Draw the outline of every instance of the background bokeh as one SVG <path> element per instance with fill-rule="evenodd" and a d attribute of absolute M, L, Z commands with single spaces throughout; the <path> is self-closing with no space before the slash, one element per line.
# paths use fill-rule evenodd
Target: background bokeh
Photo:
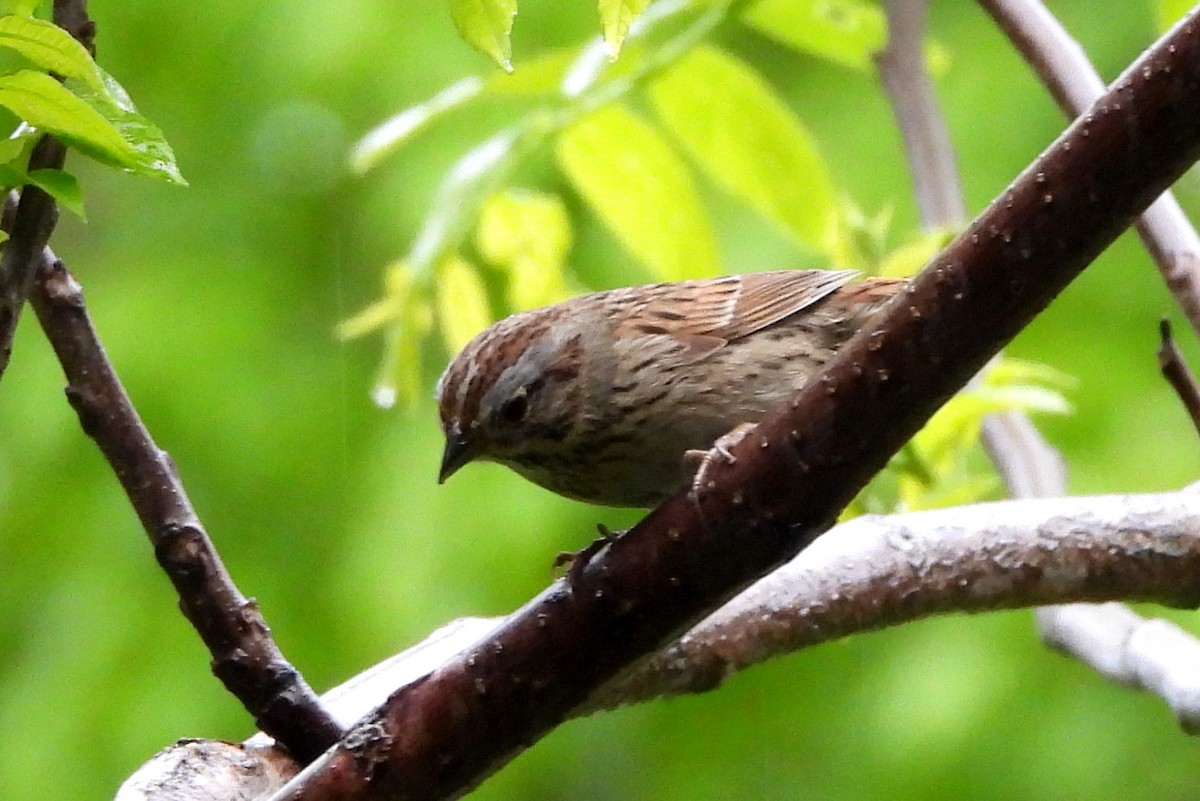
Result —
<path fill-rule="evenodd" d="M 432 403 L 383 413 L 367 397 L 381 343 L 334 341 L 333 326 L 377 296 L 385 263 L 405 251 L 441 173 L 510 110 L 488 107 L 454 115 L 362 181 L 343 174 L 345 147 L 370 126 L 463 76 L 493 69 L 458 39 L 441 0 L 168 4 L 93 2 L 101 60 L 170 139 L 192 187 L 183 190 L 115 174 L 73 157 L 87 197 L 88 222 L 65 218 L 53 243 L 82 281 L 108 351 L 158 442 L 171 452 L 206 525 L 242 589 L 258 599 L 283 649 L 316 688 L 327 688 L 457 616 L 505 614 L 548 583 L 553 554 L 586 543 L 599 519 L 615 527 L 635 519 L 630 512 L 598 510 L 551 496 L 497 467 L 471 466 L 442 488 L 434 483 L 440 444 Z M 601 715 L 564 725 L 474 793 L 479 799 L 972 798 L 1178 799 L 1197 792 L 1197 750 L 1158 700 L 1114 686 L 1037 644 L 1027 612 L 938 619 L 827 645 L 748 671 L 719 692 Z M 0 392 L 0 784 L 11 798 L 103 799 L 151 753 L 182 736 L 242 739 L 253 727 L 246 714 L 209 673 L 207 655 L 185 621 L 115 480 L 62 397 L 62 377 L 32 315 L 25 317 Z M 1179 317 L 1148 260 L 1127 235 L 1011 346 L 1016 355 L 1042 360 L 1079 378 L 1073 416 L 1044 420 L 1044 432 L 1066 454 L 1075 493 L 1171 489 L 1193 480 L 1200 464 L 1195 434 L 1157 371 L 1154 354 L 1159 317 Z M 1062 129 L 1061 117 L 982 12 L 971 2 L 934 2 L 932 29 L 951 59 L 939 82 L 972 211 L 980 209 Z M 805 59 L 746 32 L 721 37 L 766 72 L 814 131 L 840 185 L 868 212 L 894 205 L 897 237 L 916 223 L 898 140 L 875 78 Z M 1075 1 L 1050 3 L 1111 78 L 1156 35 L 1149 4 Z M 732 271 L 806 265 L 804 257 L 712 189 L 725 261 Z M 595 29 L 594 4 L 523 0 L 515 37 L 516 62 L 545 48 L 575 43 Z M 572 262 L 595 286 L 635 282 L 645 276 L 594 223 L 583 220 Z M 543 154 L 521 176 L 528 184 L 561 191 L 563 183 Z M 434 345 L 427 353 L 428 388 L 447 356 Z M 1185 179 L 1181 195 L 1190 212 L 1198 209 L 1197 185 Z"/>

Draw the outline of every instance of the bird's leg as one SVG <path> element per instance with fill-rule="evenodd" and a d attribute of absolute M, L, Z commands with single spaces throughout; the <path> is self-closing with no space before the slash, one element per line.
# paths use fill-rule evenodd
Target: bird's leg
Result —
<path fill-rule="evenodd" d="M 755 429 L 756 425 L 751 423 L 741 423 L 715 441 L 709 450 L 686 450 L 683 457 L 686 465 L 695 465 L 696 469 L 691 485 L 691 496 L 694 503 L 698 503 L 701 492 L 711 487 L 712 483 L 708 476 L 711 469 L 719 462 L 734 464 L 737 458 L 732 455 L 731 450 Z"/>

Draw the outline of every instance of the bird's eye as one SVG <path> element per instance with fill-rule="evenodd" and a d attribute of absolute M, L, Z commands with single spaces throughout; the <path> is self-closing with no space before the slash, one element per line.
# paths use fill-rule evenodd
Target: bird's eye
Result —
<path fill-rule="evenodd" d="M 528 400 L 526 394 L 522 393 L 507 400 L 500 408 L 500 415 L 502 419 L 509 423 L 519 423 L 525 416 L 528 410 Z"/>

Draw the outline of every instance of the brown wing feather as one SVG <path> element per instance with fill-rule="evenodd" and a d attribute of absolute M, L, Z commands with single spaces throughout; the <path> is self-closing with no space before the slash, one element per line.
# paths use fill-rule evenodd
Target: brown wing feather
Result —
<path fill-rule="evenodd" d="M 680 282 L 663 286 L 663 293 L 643 293 L 646 302 L 634 305 L 618 291 L 613 293 L 612 302 L 621 306 L 624 318 L 618 327 L 630 329 L 643 334 L 667 334 L 684 341 L 710 342 L 714 347 L 753 333 L 808 307 L 844 286 L 856 276 L 856 271 L 793 270 L 765 272 Z"/>

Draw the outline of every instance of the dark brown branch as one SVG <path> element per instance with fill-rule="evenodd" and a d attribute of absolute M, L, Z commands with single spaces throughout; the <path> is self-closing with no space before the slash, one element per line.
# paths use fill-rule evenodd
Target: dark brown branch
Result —
<path fill-rule="evenodd" d="M 42 253 L 57 222 L 57 209 L 54 199 L 38 187 L 29 185 L 22 190 L 13 221 L 10 239 L 4 245 L 3 253 L 0 257 L 0 377 L 2 377 L 10 360 L 15 332 L 24 304 L 30 293 L 36 271 L 41 262 Z M 65 159 L 66 148 L 53 137 L 46 136 L 38 143 L 30 157 L 29 169 L 61 168 Z"/>
<path fill-rule="evenodd" d="M 304 761 L 313 758 L 339 739 L 342 732 L 274 643 L 254 601 L 244 597 L 233 583 L 195 513 L 167 453 L 157 446 L 139 417 L 105 353 L 88 316 L 80 286 L 47 248 L 30 296 L 32 306 L 62 366 L 68 382 L 66 393 L 86 433 L 96 441 L 126 492 L 155 549 L 156 557 L 178 591 L 182 610 L 211 651 L 213 672 L 254 716 L 259 725 Z"/>
<path fill-rule="evenodd" d="M 0 378 L 4 373 L 10 360 L 15 332 L 23 308 L 32 288 L 35 273 L 42 260 L 42 253 L 57 222 L 57 209 L 54 199 L 38 187 L 30 185 L 22 189 L 11 226 L 4 229 L 10 236 L 0 260 Z M 85 0 L 54 0 L 53 20 L 94 54 L 95 27 L 87 14 Z M 65 161 L 66 147 L 52 137 L 44 136 L 31 153 L 28 168 L 30 172 L 40 169 L 61 169 Z"/>
<path fill-rule="evenodd" d="M 54 0 L 53 7 L 53 22 L 67 32 L 84 46 L 87 51 L 94 57 L 95 53 L 95 45 L 96 25 L 90 18 L 87 11 L 87 0 Z"/>
<path fill-rule="evenodd" d="M 1072 118 L 1081 115 L 1105 91 L 1104 83 L 1085 53 L 1049 11 L 1037 0 L 980 0 L 981 4 L 993 18 L 1028 62 L 1065 114 Z M 1200 238 L 1170 191 L 1165 193 L 1137 220 L 1136 229 L 1168 287 L 1194 330 L 1200 335 Z"/>
<path fill-rule="evenodd" d="M 679 633 L 746 585 L 791 557 L 832 524 L 838 512 L 932 413 L 1043 308 L 1200 154 L 1200 35 L 1193 18 L 1141 57 L 1089 114 L 1070 128 L 894 301 L 875 328 L 851 340 L 825 372 L 732 449 L 733 459 L 714 467 L 699 499 L 682 494 L 663 504 L 621 538 L 606 545 L 567 583 L 561 579 L 507 620 L 495 634 L 398 693 L 276 796 L 296 801 L 330 798 L 442 798 L 460 795 L 563 720 L 603 683 Z"/>
<path fill-rule="evenodd" d="M 1198 433 L 1200 433 L 1200 389 L 1195 376 L 1188 366 L 1182 354 L 1175 343 L 1169 321 L 1165 319 L 1160 323 L 1161 340 L 1157 355 L 1162 374 L 1176 391 Z"/>

